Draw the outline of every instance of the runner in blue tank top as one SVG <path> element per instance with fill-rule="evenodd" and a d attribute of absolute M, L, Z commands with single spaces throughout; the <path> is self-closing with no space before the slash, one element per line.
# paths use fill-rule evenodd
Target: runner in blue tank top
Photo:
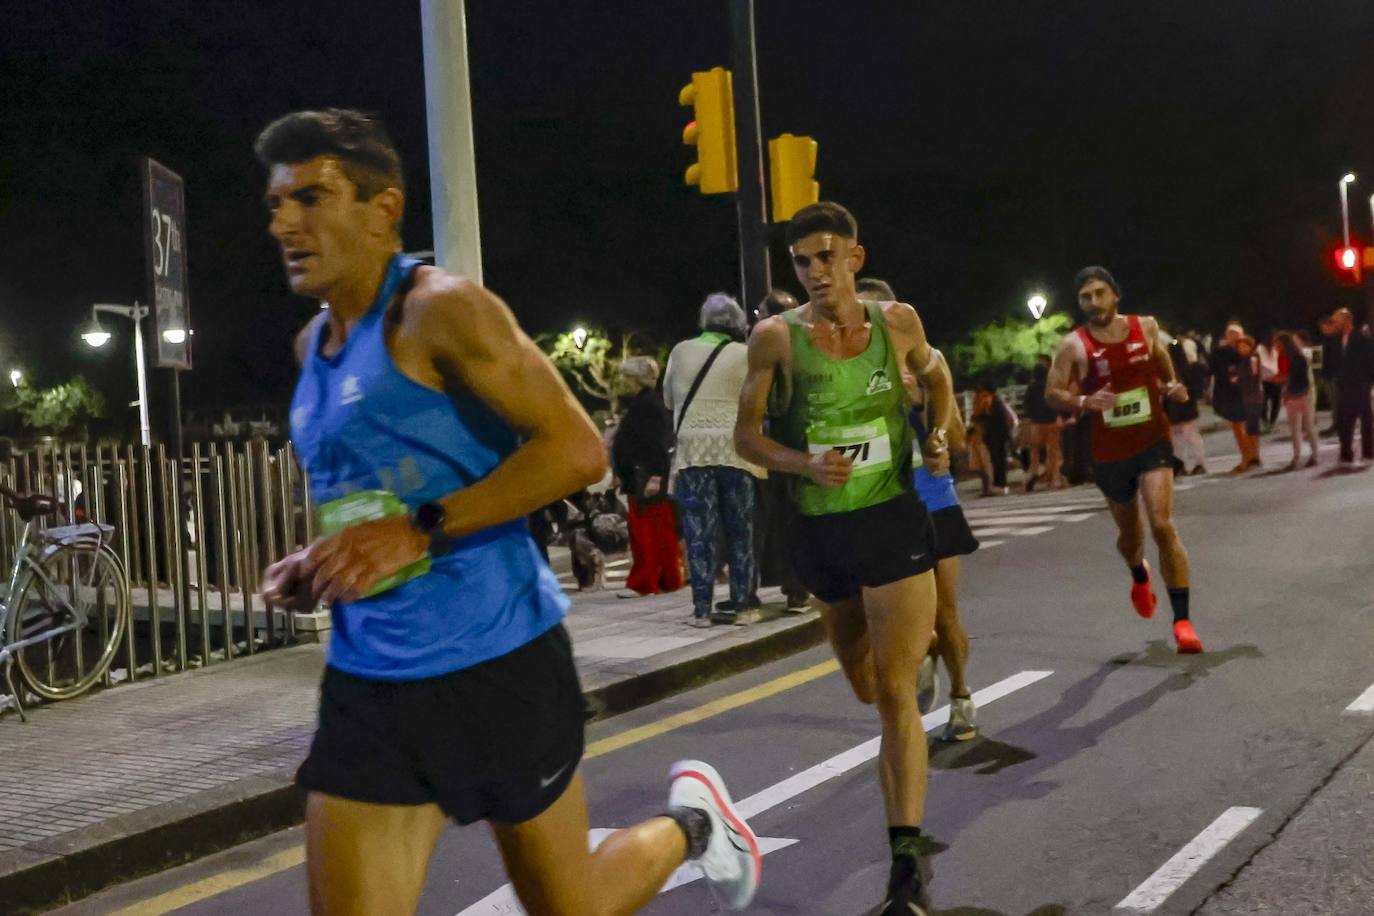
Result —
<path fill-rule="evenodd" d="M 913 472 L 914 488 L 930 514 L 934 529 L 936 600 L 934 637 L 919 669 L 917 694 L 918 706 L 923 714 L 933 707 L 938 693 L 937 659 L 944 661 L 950 682 L 950 716 L 941 737 L 947 741 L 967 741 L 977 737 L 976 710 L 966 678 L 970 641 L 959 615 L 961 556 L 975 552 L 979 545 L 963 513 L 949 465 L 949 455 L 947 451 L 916 467 Z M 909 419 L 920 442 L 928 437 L 927 391 L 914 377 L 904 378 L 913 406 Z M 856 290 L 866 297 L 895 302 L 896 296 L 889 284 L 879 278 L 867 277 L 857 281 Z M 963 420 L 956 409 L 949 418 L 959 440 L 964 439 Z M 933 350 L 942 364 L 947 365 L 939 350 Z"/>
<path fill-rule="evenodd" d="M 399 230 L 404 204 L 400 159 L 380 123 L 358 112 L 334 110 L 289 114 L 265 128 L 255 148 L 269 174 L 266 201 L 292 291 L 328 304 L 296 340 L 301 373 L 291 408 L 292 436 L 321 514 L 322 539 L 266 570 L 263 595 L 289 609 L 331 604 L 333 629 L 321 692 L 319 729 L 297 780 L 307 792 L 307 852 L 312 912 L 331 915 L 415 912 L 430 855 L 446 820 L 490 822 L 517 894 L 529 914 L 631 913 L 648 901 L 684 859 L 696 859 L 723 903 L 736 910 L 751 900 L 761 871 L 757 840 L 735 811 L 717 773 L 697 760 L 673 766 L 666 814 L 616 833 L 589 852 L 585 791 L 580 772 L 585 710 L 564 618 L 568 603 L 522 522 L 526 514 L 602 478 L 607 460 L 597 431 L 556 371 L 498 298 L 478 285 L 401 255 Z"/>

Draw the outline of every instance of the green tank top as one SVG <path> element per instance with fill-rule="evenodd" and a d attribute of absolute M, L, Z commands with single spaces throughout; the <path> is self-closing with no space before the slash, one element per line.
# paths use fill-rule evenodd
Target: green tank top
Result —
<path fill-rule="evenodd" d="M 907 418 L 911 406 L 903 385 L 895 353 L 879 302 L 863 302 L 872 330 L 866 351 L 848 359 L 834 359 L 816 348 L 796 309 L 781 314 L 790 331 L 792 361 L 790 398 L 780 418 L 780 441 L 789 446 L 815 455 L 833 448 L 854 462 L 851 479 L 841 488 L 823 487 L 803 476 L 798 489 L 798 506 L 804 515 L 813 516 L 853 511 L 886 502 L 912 488 L 911 468 L 920 463 L 920 451 L 913 447 L 914 434 Z"/>

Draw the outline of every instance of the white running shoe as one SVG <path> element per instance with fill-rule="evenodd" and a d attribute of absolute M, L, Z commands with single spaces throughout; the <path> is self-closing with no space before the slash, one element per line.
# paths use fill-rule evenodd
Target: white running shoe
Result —
<path fill-rule="evenodd" d="M 669 806 L 694 808 L 706 812 L 711 819 L 711 832 L 706 851 L 697 861 L 716 897 L 727 909 L 740 910 L 748 906 L 756 893 L 761 875 L 761 855 L 755 834 L 735 811 L 729 794 L 718 772 L 702 761 L 684 760 L 672 765 Z"/>
<path fill-rule="evenodd" d="M 978 736 L 978 730 L 976 720 L 976 708 L 971 698 L 952 698 L 950 702 L 950 717 L 943 734 L 944 741 L 968 741 Z"/>
<path fill-rule="evenodd" d="M 935 655 L 927 654 L 923 660 L 919 670 L 917 691 L 918 709 L 923 714 L 929 711 L 934 705 L 938 690 L 937 664 Z"/>

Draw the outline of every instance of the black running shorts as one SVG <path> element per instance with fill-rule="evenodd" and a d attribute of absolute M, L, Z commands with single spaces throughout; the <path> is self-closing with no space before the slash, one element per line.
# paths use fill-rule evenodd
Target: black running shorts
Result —
<path fill-rule="evenodd" d="M 1129 458 L 1113 462 L 1099 462 L 1094 465 L 1093 473 L 1096 484 L 1107 499 L 1115 503 L 1124 504 L 1132 502 L 1137 494 L 1141 476 L 1153 470 L 1164 468 L 1173 469 L 1174 453 L 1169 439 L 1162 439 Z"/>
<path fill-rule="evenodd" d="M 978 549 L 979 543 L 972 531 L 960 506 L 954 505 L 931 513 L 935 534 L 935 549 L 937 558 L 941 560 L 971 554 Z"/>
<path fill-rule="evenodd" d="M 416 681 L 391 682 L 361 678 L 330 667 L 325 670 L 321 691 L 319 725 L 308 757 L 298 771 L 297 782 L 303 789 L 357 801 L 395 805 L 435 804 L 461 825 L 483 820 L 517 824 L 541 814 L 564 793 L 583 755 L 586 712 L 568 634 L 560 624 L 511 653 L 450 674 Z"/>
<path fill-rule="evenodd" d="M 932 570 L 936 564 L 935 531 L 928 511 L 914 492 L 907 492 L 889 501 L 855 511 L 816 516 L 799 516 L 794 551 L 796 571 L 801 582 L 823 602 L 831 603 L 858 595 L 863 587 L 882 586 Z"/>

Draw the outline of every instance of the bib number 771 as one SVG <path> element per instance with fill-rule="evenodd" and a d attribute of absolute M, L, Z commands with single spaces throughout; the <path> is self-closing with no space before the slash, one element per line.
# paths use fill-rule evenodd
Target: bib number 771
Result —
<path fill-rule="evenodd" d="M 832 450 L 847 458 L 855 463 L 862 463 L 868 461 L 870 454 L 871 442 L 867 442 L 833 446 Z"/>

